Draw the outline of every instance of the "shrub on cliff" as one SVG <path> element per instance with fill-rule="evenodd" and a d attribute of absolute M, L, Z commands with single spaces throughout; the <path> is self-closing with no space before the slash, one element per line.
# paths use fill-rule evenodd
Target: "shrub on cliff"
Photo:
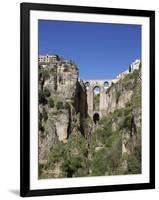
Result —
<path fill-rule="evenodd" d="M 59 109 L 57 110 L 64 109 L 64 103 L 61 101 L 59 101 L 56 103 L 56 108 Z"/>
<path fill-rule="evenodd" d="M 45 80 L 49 79 L 50 75 L 49 74 L 49 70 L 47 69 L 43 69 L 42 71 L 42 75 L 44 79 Z"/>
<path fill-rule="evenodd" d="M 105 173 L 107 170 L 107 163 L 108 151 L 104 148 L 102 149 L 95 153 L 95 154 L 92 160 L 91 165 L 91 175 L 94 176 L 98 176 L 105 175 Z"/>
<path fill-rule="evenodd" d="M 101 128 L 96 130 L 95 134 L 92 139 L 92 145 L 95 145 L 91 147 L 92 156 L 91 171 L 92 171 L 91 175 L 95 176 L 104 175 L 109 175 L 116 174 L 118 173 L 118 169 L 121 163 L 121 159 L 122 151 L 121 146 L 122 148 L 121 141 L 121 134 L 118 132 L 113 132 L 110 127 L 108 127 L 108 131 L 106 128 Z"/>
<path fill-rule="evenodd" d="M 58 101 L 56 104 L 57 111 L 58 110 L 65 109 L 69 109 L 69 104 L 67 102 L 65 103 L 61 101 Z"/>
<path fill-rule="evenodd" d="M 137 144 L 135 148 L 134 149 L 133 153 L 130 155 L 129 155 L 127 160 L 128 168 L 126 174 L 140 174 L 141 172 L 141 139 L 139 136 L 137 139 Z"/>
<path fill-rule="evenodd" d="M 87 146 L 87 142 L 85 138 L 80 135 L 71 135 L 68 139 L 67 143 L 65 144 L 61 142 L 58 142 L 60 143 L 54 145 L 50 152 L 48 159 L 48 161 L 42 168 L 44 169 L 45 167 L 45 171 L 53 170 L 56 168 L 56 164 L 59 163 L 60 163 L 60 170 L 58 176 L 61 177 L 77 177 L 85 175 L 85 176 L 88 175 L 88 164 L 89 166 L 87 155 L 88 151 Z M 40 169 L 40 175 L 43 176 L 43 172 L 41 168 Z M 47 175 L 44 177 L 47 178 Z"/>
<path fill-rule="evenodd" d="M 48 100 L 48 106 L 51 108 L 53 108 L 55 104 L 54 105 L 54 100 L 50 97 Z"/>
<path fill-rule="evenodd" d="M 87 143 L 86 139 L 83 136 L 79 135 L 71 135 L 65 147 L 65 154 L 62 166 L 63 175 L 69 177 L 73 177 L 82 176 L 82 174 L 88 175 L 88 160 L 87 156 L 88 152 Z"/>
<path fill-rule="evenodd" d="M 43 91 L 41 90 L 39 90 L 39 104 L 43 104 L 43 105 L 47 104 L 47 100 L 45 95 Z"/>
<path fill-rule="evenodd" d="M 46 88 L 45 88 L 43 92 L 43 94 L 47 97 L 49 97 L 51 95 L 49 90 Z"/>

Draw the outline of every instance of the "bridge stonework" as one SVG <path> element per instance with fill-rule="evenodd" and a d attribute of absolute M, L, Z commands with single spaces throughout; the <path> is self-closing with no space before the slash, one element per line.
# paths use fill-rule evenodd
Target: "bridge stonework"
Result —
<path fill-rule="evenodd" d="M 100 118 L 104 115 L 106 114 L 107 105 L 106 98 L 106 91 L 111 85 L 113 81 L 113 83 L 117 82 L 118 79 L 114 79 L 110 80 L 111 79 L 107 80 L 107 79 L 105 80 L 83 80 L 84 83 L 86 87 L 87 93 L 87 99 L 88 109 L 88 113 L 93 119 L 94 114 L 97 113 L 98 113 Z M 99 101 L 99 109 L 94 109 L 94 92 L 95 88 L 99 88 L 99 92 L 100 96 Z"/>

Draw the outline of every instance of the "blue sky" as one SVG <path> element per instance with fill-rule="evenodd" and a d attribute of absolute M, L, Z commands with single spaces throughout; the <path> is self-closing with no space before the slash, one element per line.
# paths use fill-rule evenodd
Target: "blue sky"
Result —
<path fill-rule="evenodd" d="M 49 20 L 40 20 L 38 25 L 39 29 L 39 54 L 57 54 L 62 56 L 68 60 L 73 60 L 77 65 L 80 71 L 80 79 L 111 79 L 116 77 L 120 73 L 128 68 L 128 65 L 136 59 L 141 59 L 141 26 L 139 25 L 118 24 L 98 23 L 76 22 L 69 22 Z"/>

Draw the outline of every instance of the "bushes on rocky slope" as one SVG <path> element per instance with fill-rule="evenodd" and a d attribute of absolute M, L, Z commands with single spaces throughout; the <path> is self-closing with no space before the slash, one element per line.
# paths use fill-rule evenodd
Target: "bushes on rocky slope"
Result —
<path fill-rule="evenodd" d="M 127 141 L 127 149 L 132 148 L 132 140 L 131 136 L 132 126 L 132 110 L 130 106 L 125 107 L 125 108 L 117 110 L 113 113 L 109 114 L 107 117 L 102 118 L 97 127 L 92 137 L 91 150 L 91 175 L 95 176 L 102 175 L 107 175 L 130 174 L 141 173 L 141 154 L 140 156 L 141 148 L 141 140 L 140 136 L 140 132 L 136 133 L 139 134 L 135 136 L 136 140 L 134 146 L 134 150 L 129 154 L 127 153 L 123 154 L 122 149 L 123 138 L 126 134 L 129 138 Z M 123 165 L 126 160 L 126 166 Z"/>
<path fill-rule="evenodd" d="M 133 90 L 132 99 L 126 104 L 124 108 L 118 109 L 104 117 L 100 120 L 92 137 L 91 150 L 91 175 L 105 175 L 132 174 L 136 174 L 141 173 L 141 112 L 141 82 L 139 78 L 139 71 L 135 70 L 133 73 L 126 75 L 124 79 L 119 81 L 118 83 L 112 85 L 108 92 L 109 92 L 115 88 L 116 93 L 121 92 L 121 86 L 127 90 Z M 125 149 L 123 153 L 123 145 L 125 145 Z"/>
<path fill-rule="evenodd" d="M 89 116 L 84 118 L 81 117 L 80 113 L 76 113 L 75 116 L 71 116 L 72 120 L 69 125 L 70 132 L 66 142 L 62 142 L 58 141 L 55 145 L 54 143 L 51 148 L 45 164 L 39 164 L 39 177 L 42 178 L 73 177 L 90 176 L 115 175 L 128 174 L 136 174 L 141 173 L 141 83 L 139 79 L 139 71 L 134 71 L 134 72 L 125 76 L 125 78 L 116 83 L 114 83 L 107 89 L 107 93 L 114 91 L 117 105 L 119 103 L 122 93 L 129 90 L 134 91 L 131 100 L 125 104 L 125 107 L 118 109 L 111 113 L 107 113 L 107 115 L 100 119 L 100 121 L 95 125 Z M 47 132 L 46 121 L 49 121 L 49 127 L 54 125 L 55 119 L 57 119 L 60 112 L 71 109 L 73 105 L 63 101 L 59 98 L 53 99 L 48 89 L 44 88 L 44 90 L 39 90 L 39 103 L 44 107 L 39 114 L 39 129 L 42 133 Z M 50 75 L 41 70 L 41 75 L 47 79 Z M 99 96 L 96 96 L 96 104 L 99 104 Z M 123 152 L 123 143 L 125 145 L 125 149 Z M 47 119 L 49 114 L 49 120 Z"/>
<path fill-rule="evenodd" d="M 49 178 L 50 176 L 55 177 L 73 177 L 84 176 L 88 175 L 89 160 L 88 160 L 87 156 L 88 152 L 87 141 L 82 135 L 71 135 L 66 143 L 59 142 L 58 144 L 54 145 L 50 152 L 49 156 L 48 161 L 45 165 L 40 166 L 39 173 L 40 177 L 43 178 Z M 57 170 L 57 166 L 59 167 L 58 172 L 58 174 L 56 174 Z"/>

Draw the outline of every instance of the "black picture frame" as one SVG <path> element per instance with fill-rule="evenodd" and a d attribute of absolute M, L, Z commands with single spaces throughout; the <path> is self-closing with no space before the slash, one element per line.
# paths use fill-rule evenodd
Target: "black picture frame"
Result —
<path fill-rule="evenodd" d="M 21 3 L 20 8 L 21 14 L 20 18 L 21 24 L 21 60 L 20 64 L 21 70 L 21 79 L 20 84 L 21 102 L 20 111 L 21 109 L 20 118 L 21 116 L 20 127 L 21 136 L 20 143 L 20 195 L 23 197 L 33 196 L 48 195 L 72 194 L 81 193 L 91 193 L 100 192 L 117 191 L 132 190 L 147 189 L 151 189 L 155 188 L 155 11 L 143 10 L 119 9 L 115 8 L 93 7 L 76 6 L 66 5 L 59 5 L 27 3 Z M 150 72 L 149 76 L 150 80 L 150 114 L 149 118 L 150 126 L 149 134 L 150 142 L 149 140 L 150 150 L 150 161 L 149 165 L 150 169 L 150 179 L 148 183 L 125 184 L 117 185 L 88 186 L 86 187 L 61 188 L 43 189 L 31 190 L 30 187 L 30 122 L 30 63 L 30 10 L 45 11 L 49 11 L 72 12 L 82 13 L 105 14 L 110 15 L 148 17 L 150 21 L 150 38 L 146 38 L 150 41 Z"/>

